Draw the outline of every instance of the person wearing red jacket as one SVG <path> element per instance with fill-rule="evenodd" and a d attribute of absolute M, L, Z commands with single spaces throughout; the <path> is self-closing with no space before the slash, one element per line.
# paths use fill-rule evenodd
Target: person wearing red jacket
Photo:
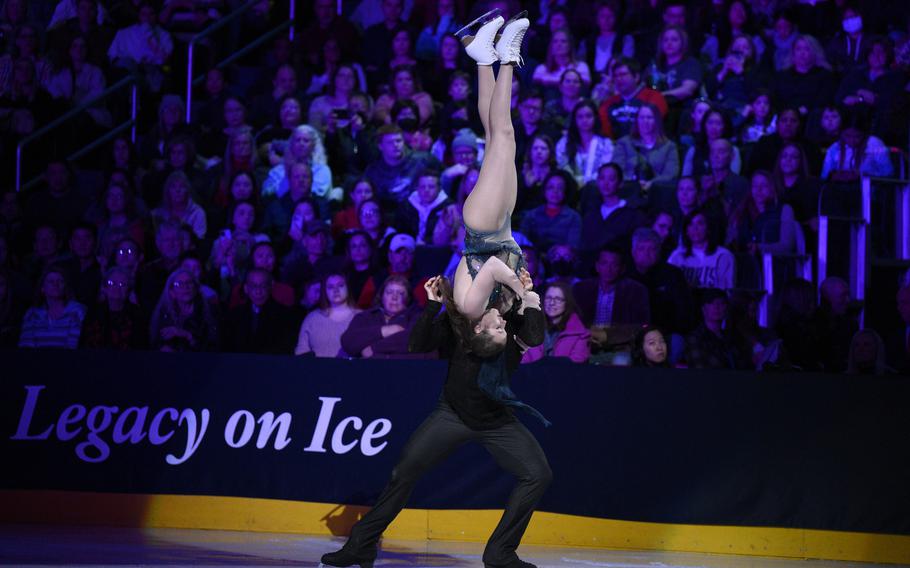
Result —
<path fill-rule="evenodd" d="M 658 91 L 644 85 L 641 81 L 641 66 L 634 58 L 620 57 L 613 68 L 613 78 L 616 94 L 604 100 L 599 107 L 599 112 L 603 135 L 616 140 L 630 133 L 632 124 L 636 116 L 638 108 L 644 104 L 654 105 L 659 111 L 662 119 L 666 117 L 668 110 L 668 105 L 663 95 Z"/>

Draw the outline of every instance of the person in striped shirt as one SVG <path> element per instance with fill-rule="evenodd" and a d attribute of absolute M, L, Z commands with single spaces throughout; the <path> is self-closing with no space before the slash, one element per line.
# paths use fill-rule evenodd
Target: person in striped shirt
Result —
<path fill-rule="evenodd" d="M 45 270 L 39 282 L 36 304 L 26 312 L 23 320 L 19 343 L 19 348 L 56 348 L 75 349 L 78 345 L 83 321 L 86 314 L 86 307 L 74 300 L 72 291 L 68 284 L 65 270 L 61 266 L 52 265 Z"/>

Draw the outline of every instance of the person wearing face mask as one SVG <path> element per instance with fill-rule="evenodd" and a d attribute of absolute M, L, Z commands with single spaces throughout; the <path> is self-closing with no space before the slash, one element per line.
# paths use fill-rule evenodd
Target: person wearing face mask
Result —
<path fill-rule="evenodd" d="M 842 75 L 847 74 L 861 66 L 866 62 L 871 46 L 868 35 L 863 30 L 863 19 L 858 3 L 850 1 L 843 5 L 841 15 L 841 28 L 826 47 L 826 54 L 835 71 Z"/>
<path fill-rule="evenodd" d="M 587 363 L 590 354 L 589 342 L 591 335 L 579 316 L 570 284 L 560 281 L 556 281 L 547 285 L 542 299 L 543 309 L 547 322 L 543 344 L 527 349 L 522 358 L 522 364 L 531 363 L 547 357 L 567 358 L 575 363 Z"/>

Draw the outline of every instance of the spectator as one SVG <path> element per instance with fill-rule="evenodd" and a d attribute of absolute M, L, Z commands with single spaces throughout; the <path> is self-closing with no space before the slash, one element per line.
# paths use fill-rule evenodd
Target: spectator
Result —
<path fill-rule="evenodd" d="M 607 163 L 599 167 L 596 186 L 601 198 L 599 206 L 590 210 L 583 219 L 581 235 L 581 248 L 590 253 L 598 251 L 608 243 L 629 237 L 636 228 L 643 226 L 646 222 L 646 216 L 634 205 L 619 196 L 623 181 L 623 173 L 621 167 L 614 163 Z"/>
<path fill-rule="evenodd" d="M 762 88 L 758 88 L 749 93 L 748 103 L 741 110 L 741 125 L 738 138 L 739 145 L 749 145 L 753 144 L 763 137 L 772 134 L 776 131 L 777 116 L 774 114 L 771 102 L 771 94 L 769 90 Z"/>
<path fill-rule="evenodd" d="M 865 64 L 857 67 L 843 78 L 835 96 L 836 103 L 850 107 L 867 109 L 873 112 L 873 133 L 888 133 L 892 130 L 887 122 L 898 114 L 896 107 L 904 100 L 901 93 L 905 84 L 902 74 L 891 70 L 893 59 L 893 46 L 890 40 L 883 37 L 871 38 L 868 55 L 865 60 Z"/>
<path fill-rule="evenodd" d="M 591 85 L 591 75 L 589 67 L 585 61 L 576 60 L 574 41 L 568 28 L 562 28 L 556 30 L 551 34 L 546 56 L 545 62 L 538 65 L 534 70 L 532 79 L 535 84 L 543 88 L 555 88 L 562 80 L 565 70 L 573 70 L 577 72 L 582 83 L 586 86 Z"/>
<path fill-rule="evenodd" d="M 537 207 L 543 203 L 543 185 L 549 174 L 557 167 L 555 149 L 552 139 L 542 134 L 532 136 L 522 161 L 521 171 L 516 207 L 516 211 L 525 211 Z"/>
<path fill-rule="evenodd" d="M 802 116 L 807 116 L 811 110 L 820 108 L 832 102 L 836 87 L 835 79 L 823 50 L 815 38 L 808 35 L 800 35 L 794 42 L 791 62 L 784 70 L 777 73 L 774 80 L 775 91 L 774 96 L 776 100 L 787 101 L 788 105 L 798 108 Z"/>
<path fill-rule="evenodd" d="M 668 356 L 668 348 L 664 335 L 659 327 L 646 325 L 641 328 L 636 335 L 633 345 L 632 356 L 632 362 L 635 367 L 664 368 L 670 367 Z"/>
<path fill-rule="evenodd" d="M 144 259 L 142 248 L 136 241 L 128 237 L 118 240 L 109 258 L 107 257 L 108 262 L 106 266 L 122 268 L 130 275 L 130 283 L 134 296 L 136 286 L 138 282 L 137 274 L 138 270 Z"/>
<path fill-rule="evenodd" d="M 273 245 L 269 242 L 263 241 L 254 245 L 250 254 L 251 264 L 250 269 L 256 269 L 263 270 L 273 276 L 271 295 L 275 301 L 284 306 L 290 307 L 295 305 L 295 289 L 287 283 L 277 280 L 278 267 L 277 256 Z M 247 298 L 241 284 L 236 284 L 231 293 L 228 308 L 233 308 L 246 302 Z"/>
<path fill-rule="evenodd" d="M 809 176 L 807 159 L 801 147 L 793 142 L 786 142 L 783 146 L 778 157 L 774 172 L 774 179 L 775 187 L 782 193 L 780 197 L 782 202 L 792 208 L 796 221 L 812 232 L 818 232 L 818 205 L 819 189 L 817 181 Z"/>
<path fill-rule="evenodd" d="M 320 217 L 319 207 L 312 197 L 312 171 L 306 163 L 300 162 L 290 166 L 288 180 L 288 192 L 281 197 L 268 203 L 265 209 L 264 219 L 261 228 L 274 239 L 280 240 L 292 230 L 301 227 L 303 223 L 309 220 Z"/>
<path fill-rule="evenodd" d="M 104 211 L 97 225 L 98 247 L 98 256 L 103 259 L 110 258 L 119 242 L 125 238 L 131 238 L 141 246 L 145 241 L 145 226 L 142 220 L 137 214 L 135 208 L 135 201 L 130 190 L 126 187 L 115 183 L 110 183 L 102 199 L 104 206 Z"/>
<path fill-rule="evenodd" d="M 362 230 L 356 230 L 348 233 L 346 249 L 345 274 L 347 278 L 350 293 L 356 304 L 360 309 L 365 309 L 371 306 L 377 288 L 374 276 L 378 275 L 379 271 L 374 254 L 374 242 L 368 233 Z"/>
<path fill-rule="evenodd" d="M 720 107 L 733 116 L 734 126 L 738 127 L 742 121 L 742 114 L 749 101 L 750 95 L 766 81 L 759 71 L 759 62 L 760 54 L 756 53 L 756 46 L 748 36 L 740 36 L 733 40 L 722 63 L 718 63 L 707 77 L 706 86 L 711 98 L 717 101 Z"/>
<path fill-rule="evenodd" d="M 87 50 L 87 61 L 96 66 L 103 68 L 107 66 L 107 51 L 113 40 L 114 32 L 107 24 L 108 20 L 108 15 L 102 4 L 94 0 L 80 0 L 76 2 L 65 1 L 58 4 L 50 23 L 47 27 L 49 32 L 48 41 L 50 52 L 65 53 L 69 47 L 71 40 L 76 37 L 85 38 Z M 15 2 L 23 5 L 28 2 Z"/>
<path fill-rule="evenodd" d="M 376 306 L 354 316 L 347 329 L 341 336 L 341 344 L 345 352 L 354 357 L 367 358 L 408 358 L 408 336 L 421 311 L 411 304 L 410 284 L 403 276 L 389 276 L 377 292 Z"/>
<path fill-rule="evenodd" d="M 577 192 L 577 187 L 571 174 L 563 170 L 552 170 L 544 182 L 544 204 L 528 212 L 522 219 L 521 232 L 531 240 L 538 248 L 545 249 L 556 243 L 565 243 L 574 248 L 580 245 L 582 226 L 581 216 L 571 206 Z"/>
<path fill-rule="evenodd" d="M 820 371 L 822 367 L 820 338 L 816 335 L 811 319 L 817 307 L 816 297 L 817 291 L 811 282 L 801 279 L 792 279 L 784 284 L 780 291 L 781 304 L 779 313 L 775 319 L 775 332 L 781 338 L 787 356 L 794 368 L 806 371 Z"/>
<path fill-rule="evenodd" d="M 68 230 L 80 220 L 89 205 L 84 198 L 78 194 L 71 184 L 72 173 L 68 164 L 61 159 L 51 158 L 48 162 L 44 172 L 42 185 L 25 196 L 24 211 L 24 216 L 27 226 L 33 228 L 39 225 L 50 225 L 59 230 Z"/>
<path fill-rule="evenodd" d="M 709 288 L 701 292 L 700 304 L 702 317 L 702 323 L 686 338 L 687 348 L 687 360 L 689 368 L 700 369 L 741 369 L 748 368 L 745 359 L 738 346 L 733 332 L 724 326 L 728 311 L 728 301 L 725 292 L 716 288 Z"/>
<path fill-rule="evenodd" d="M 745 178 L 736 174 L 732 169 L 735 157 L 736 148 L 726 139 L 720 138 L 710 142 L 708 161 L 709 169 L 702 174 L 701 181 L 701 187 L 707 199 L 717 197 L 723 205 L 724 212 L 729 212 L 733 211 L 742 204 L 749 192 L 749 181 Z"/>
<path fill-rule="evenodd" d="M 379 84 L 389 69 L 385 66 L 392 59 L 392 41 L 396 32 L 405 25 L 402 19 L 403 11 L 403 0 L 382 0 L 382 15 L 375 24 L 365 25 L 361 41 L 362 50 L 360 59 L 364 64 L 364 68 L 367 74 L 368 83 L 372 85 Z M 356 12 L 352 21 L 357 22 Z"/>
<path fill-rule="evenodd" d="M 632 35 L 618 32 L 617 27 L 618 6 L 607 1 L 597 6 L 595 15 L 596 31 L 582 40 L 579 46 L 579 53 L 584 55 L 584 59 L 592 73 L 609 76 L 612 62 L 620 57 L 631 58 L 635 56 L 635 43 Z"/>
<path fill-rule="evenodd" d="M 353 24 L 346 17 L 340 17 L 337 13 L 337 4 L 332 0 L 314 0 L 313 7 L 313 18 L 300 32 L 298 36 L 299 53 L 303 54 L 306 65 L 312 68 L 320 66 L 321 48 L 329 39 L 335 39 L 341 51 L 342 59 L 350 60 L 360 54 L 359 48 L 360 36 Z"/>
<path fill-rule="evenodd" d="M 657 326 L 665 333 L 670 335 L 674 355 L 671 359 L 675 362 L 680 354 L 682 337 L 694 327 L 693 299 L 684 275 L 680 269 L 660 259 L 661 243 L 660 236 L 650 228 L 642 227 L 633 232 L 631 250 L 632 264 L 628 271 L 628 277 L 642 284 L 647 288 L 650 305 L 651 323 Z"/>
<path fill-rule="evenodd" d="M 814 335 L 818 338 L 821 349 L 821 356 L 822 368 L 825 372 L 834 373 L 843 372 L 847 367 L 847 355 L 850 351 L 850 347 L 853 335 L 858 331 L 858 324 L 854 316 L 849 313 L 850 293 L 848 284 L 842 279 L 837 277 L 828 277 L 820 284 L 820 305 L 813 315 L 812 320 Z"/>
<path fill-rule="evenodd" d="M 414 177 L 420 171 L 426 168 L 426 160 L 409 153 L 404 141 L 404 137 L 400 128 L 394 125 L 385 125 L 378 130 L 376 138 L 380 154 L 379 158 L 368 165 L 364 173 L 365 177 L 370 181 L 381 203 L 386 204 L 392 208 L 396 207 L 411 194 Z"/>
<path fill-rule="evenodd" d="M 905 374 L 910 374 L 910 285 L 903 285 L 896 294 L 896 301 L 897 313 L 900 319 L 899 324 L 895 326 L 892 333 L 888 335 L 887 343 L 890 365 L 899 372 Z"/>
<path fill-rule="evenodd" d="M 319 309 L 313 310 L 304 320 L 300 328 L 295 354 L 302 355 L 312 353 L 317 357 L 340 357 L 344 355 L 341 345 L 341 337 L 348 328 L 352 320 L 361 311 L 354 306 L 354 300 L 349 292 L 345 276 L 340 273 L 328 273 L 321 279 Z"/>
<path fill-rule="evenodd" d="M 223 347 L 227 352 L 287 354 L 293 350 L 294 332 L 298 327 L 299 320 L 291 309 L 276 302 L 272 297 L 271 290 L 273 281 L 270 273 L 260 269 L 254 269 L 247 272 L 244 284 L 244 292 L 251 301 L 230 310 L 225 319 L 223 334 L 224 338 Z"/>
<path fill-rule="evenodd" d="M 452 76 L 458 71 L 464 70 L 466 66 L 465 57 L 461 41 L 452 33 L 446 33 L 441 37 L 435 58 L 430 58 L 424 62 L 422 75 L 425 79 L 425 85 L 428 93 L 436 100 L 443 100 L 448 94 Z M 418 38 L 418 58 L 420 58 L 420 47 Z M 445 3 L 437 3 L 441 8 Z"/>
<path fill-rule="evenodd" d="M 855 333 L 850 344 L 848 361 L 846 373 L 858 375 L 882 375 L 892 373 L 893 369 L 889 368 L 886 363 L 884 342 L 877 332 L 871 329 L 864 329 Z"/>
<path fill-rule="evenodd" d="M 200 153 L 207 157 L 220 157 L 230 150 L 230 142 L 235 135 L 243 131 L 248 132 L 252 130 L 252 126 L 248 124 L 247 107 L 242 100 L 233 96 L 227 96 L 221 104 L 221 115 L 216 123 L 204 129 L 199 138 Z M 225 167 L 232 162 L 226 159 Z"/>
<path fill-rule="evenodd" d="M 416 56 L 422 61 L 431 60 L 440 52 L 440 48 L 446 37 L 454 37 L 452 34 L 461 26 L 457 22 L 458 16 L 456 9 L 455 2 L 440 2 L 436 1 L 435 8 L 426 5 L 425 21 L 427 25 L 421 30 L 416 42 Z M 436 11 L 431 15 L 430 10 Z"/>
<path fill-rule="evenodd" d="M 208 200 L 210 183 L 209 178 L 196 168 L 196 156 L 195 145 L 192 138 L 186 134 L 176 134 L 168 139 L 165 144 L 163 161 L 159 164 L 159 168 L 145 174 L 142 178 L 142 195 L 144 202 L 153 205 L 161 204 L 166 180 L 172 174 L 178 172 L 185 174 L 190 186 L 190 194 L 194 199 L 204 203 Z"/>
<path fill-rule="evenodd" d="M 262 186 L 262 196 L 268 198 L 273 196 L 279 199 L 288 193 L 290 184 L 287 173 L 294 164 L 304 163 L 310 167 L 312 180 L 311 191 L 315 197 L 326 204 L 319 209 L 327 209 L 327 200 L 339 200 L 341 196 L 332 189 L 332 173 L 327 164 L 326 155 L 321 136 L 316 129 L 308 125 L 301 125 L 295 129 L 287 141 L 283 162 L 272 168 Z"/>
<path fill-rule="evenodd" d="M 187 250 L 180 238 L 180 226 L 178 222 L 171 220 L 162 223 L 157 226 L 155 234 L 155 242 L 159 255 L 157 259 L 142 265 L 137 275 L 137 284 L 136 289 L 139 300 L 139 305 L 149 314 L 161 297 L 167 280 L 172 272 L 179 266 L 181 255 Z M 141 258 L 141 248 L 129 246 L 125 247 L 122 241 L 117 252 L 116 265 L 121 266 L 128 266 L 134 262 L 139 263 Z"/>
<path fill-rule="evenodd" d="M 202 260 L 192 252 L 182 254 L 180 262 L 179 268 L 189 271 L 200 283 L 199 293 L 202 295 L 204 301 L 211 305 L 214 310 L 220 305 L 221 299 L 219 293 L 202 281 L 204 273 L 204 268 Z"/>
<path fill-rule="evenodd" d="M 776 133 L 761 137 L 750 153 L 748 165 L 744 172 L 746 176 L 759 169 L 772 170 L 784 142 L 793 142 L 799 144 L 808 159 L 809 171 L 813 176 L 821 171 L 822 161 L 822 154 L 817 145 L 802 136 L 802 118 L 798 109 L 791 107 L 785 107 L 779 111 Z"/>
<path fill-rule="evenodd" d="M 177 268 L 168 278 L 160 299 L 152 315 L 149 335 L 152 348 L 161 351 L 211 351 L 217 349 L 219 331 L 208 303 L 204 301 L 199 291 L 199 283 L 193 274 L 186 270 Z"/>
<path fill-rule="evenodd" d="M 627 352 L 637 328 L 651 320 L 647 289 L 640 283 L 622 276 L 624 269 L 624 254 L 621 249 L 608 245 L 600 250 L 595 266 L 597 278 L 584 280 L 576 284 L 573 289 L 584 324 L 591 328 L 592 353 L 602 352 L 610 354 L 619 351 Z M 615 363 L 627 363 L 627 359 L 621 356 L 613 359 Z"/>
<path fill-rule="evenodd" d="M 276 118 L 270 124 L 258 132 L 255 137 L 255 143 L 258 153 L 264 162 L 266 161 L 273 167 L 283 163 L 283 156 L 287 148 L 287 140 L 303 122 L 303 105 L 294 95 L 285 95 L 279 102 Z"/>
<path fill-rule="evenodd" d="M 151 212 L 156 227 L 168 221 L 185 224 L 190 227 L 196 238 L 201 239 L 205 237 L 207 229 L 207 222 L 205 212 L 191 197 L 191 187 L 189 179 L 183 172 L 175 171 L 168 176 L 164 184 L 162 200 L 161 205 Z"/>
<path fill-rule="evenodd" d="M 854 2 L 849 1 L 844 3 L 841 13 L 841 22 L 842 30 L 838 31 L 827 45 L 826 54 L 834 70 L 841 75 L 845 75 L 862 66 L 867 59 L 872 47 L 868 34 L 864 33 L 863 18 L 858 6 Z"/>
<path fill-rule="evenodd" d="M 576 104 L 571 114 L 566 135 L 561 138 L 556 146 L 556 159 L 559 166 L 573 174 L 576 181 L 579 186 L 595 180 L 600 166 L 611 161 L 613 156 L 613 144 L 610 139 L 600 136 L 601 126 L 599 122 L 597 106 L 589 99 L 583 99 Z"/>
<path fill-rule="evenodd" d="M 346 232 L 352 230 L 360 228 L 360 225 L 357 213 L 361 204 L 365 201 L 374 197 L 374 190 L 369 180 L 363 178 L 358 180 L 353 184 L 349 193 L 348 192 L 349 203 L 345 208 L 335 214 L 332 221 L 331 229 L 333 238 L 338 239 Z"/>
<path fill-rule="evenodd" d="M 59 262 L 60 258 L 61 240 L 58 232 L 54 227 L 47 225 L 41 225 L 35 230 L 31 254 L 25 259 L 24 266 L 24 271 L 29 280 L 33 282 L 50 266 Z"/>
<path fill-rule="evenodd" d="M 148 323 L 138 306 L 130 300 L 132 293 L 131 276 L 127 270 L 116 266 L 107 270 L 100 288 L 103 300 L 93 302 L 84 322 L 80 342 L 81 347 L 95 349 L 107 349 L 121 351 L 143 349 L 148 346 Z"/>
<path fill-rule="evenodd" d="M 95 255 L 96 247 L 96 229 L 92 224 L 82 223 L 76 226 L 70 234 L 68 258 L 61 261 L 61 267 L 68 271 L 67 280 L 73 292 L 74 299 L 85 306 L 91 306 L 96 303 L 101 279 L 101 268 Z"/>
<path fill-rule="evenodd" d="M 672 233 L 673 239 L 673 250 L 682 244 L 681 229 L 685 217 L 700 208 L 704 211 L 715 235 L 727 235 L 727 214 L 723 203 L 717 193 L 709 197 L 701 189 L 697 179 L 685 176 L 678 178 L 676 196 L 677 200 L 676 207 L 673 211 L 673 229 Z M 741 193 L 748 194 L 748 185 Z"/>
<path fill-rule="evenodd" d="M 335 69 L 331 76 L 327 94 L 318 97 L 311 102 L 309 107 L 308 124 L 324 132 L 330 119 L 338 120 L 344 120 L 350 116 L 349 100 L 351 95 L 358 86 L 358 80 L 357 73 L 353 65 L 342 64 Z"/>
<path fill-rule="evenodd" d="M 245 202 L 239 202 L 232 206 L 229 216 L 231 220 L 229 227 L 222 232 L 213 244 L 210 264 L 217 277 L 222 283 L 222 287 L 225 296 L 233 286 L 245 280 L 244 271 L 249 259 L 252 248 L 256 243 L 269 240 L 265 234 L 254 232 L 256 211 L 252 204 Z"/>
<path fill-rule="evenodd" d="M 102 70 L 97 66 L 87 61 L 88 53 L 88 38 L 81 36 L 76 36 L 69 42 L 66 62 L 51 74 L 46 85 L 47 90 L 54 98 L 66 100 L 71 106 L 77 106 L 86 101 L 93 99 L 104 91 L 106 82 Z M 94 106 L 86 110 L 96 124 L 107 127 L 111 127 L 111 116 L 103 107 Z"/>
<path fill-rule="evenodd" d="M 165 77 L 161 68 L 169 58 L 174 47 L 170 34 L 157 23 L 157 14 L 152 4 L 142 1 L 138 8 L 138 23 L 118 30 L 108 50 L 108 56 L 114 66 L 125 68 L 130 71 L 141 70 L 153 91 L 158 92 Z"/>
<path fill-rule="evenodd" d="M 547 120 L 543 120 L 545 109 L 544 97 L 539 89 L 530 89 L 522 92 L 518 106 L 517 120 L 513 121 L 515 130 L 516 148 L 516 156 L 523 156 L 527 154 L 529 146 L 535 136 L 546 136 L 551 140 L 557 140 L 561 133 Z M 573 97 L 573 104 L 577 103 L 578 94 Z"/>
<path fill-rule="evenodd" d="M 426 125 L 434 115 L 433 101 L 429 94 L 423 91 L 419 79 L 413 66 L 409 65 L 401 65 L 392 69 L 392 86 L 391 93 L 382 95 L 377 99 L 374 116 L 379 122 L 391 123 L 391 111 L 395 102 L 405 100 L 412 100 L 419 108 L 418 125 Z"/>
<path fill-rule="evenodd" d="M 622 168 L 623 179 L 638 183 L 643 191 L 647 191 L 654 185 L 670 183 L 679 175 L 679 156 L 676 144 L 665 137 L 659 111 L 653 105 L 643 104 L 638 110 L 629 135 L 618 140 L 614 152 L 614 162 Z"/>
<path fill-rule="evenodd" d="M 578 103 L 583 100 L 583 88 L 584 84 L 580 73 L 576 70 L 571 68 L 563 71 L 559 80 L 557 93 L 551 97 L 544 107 L 544 114 L 549 122 L 553 124 L 562 131 L 568 128 L 571 114 Z"/>
<path fill-rule="evenodd" d="M 86 314 L 85 306 L 75 301 L 67 281 L 65 268 L 57 266 L 49 266 L 38 280 L 37 293 L 35 304 L 27 310 L 23 319 L 18 347 L 23 348 L 56 348 L 75 349 L 78 345 L 83 321 Z"/>
<path fill-rule="evenodd" d="M 38 31 L 35 26 L 26 23 L 14 31 L 12 45 L 14 49 L 0 57 L 0 95 L 7 95 L 12 91 L 15 78 L 13 71 L 16 63 L 26 64 L 31 63 L 32 76 L 35 86 L 45 87 L 50 79 L 52 68 L 49 61 L 40 55 Z"/>
<path fill-rule="evenodd" d="M 602 102 L 599 108 L 600 121 L 603 135 L 613 139 L 619 139 L 629 134 L 639 108 L 644 104 L 650 104 L 658 109 L 662 119 L 667 115 L 668 109 L 667 102 L 659 91 L 644 85 L 641 80 L 641 66 L 636 60 L 627 56 L 618 58 L 613 68 L 612 79 L 617 92 Z"/>
<path fill-rule="evenodd" d="M 664 28 L 659 37 L 657 54 L 655 59 L 649 67 L 650 84 L 652 88 L 658 89 L 671 106 L 684 106 L 686 102 L 695 97 L 703 81 L 703 71 L 699 62 L 688 54 L 689 44 L 689 37 L 685 30 L 681 27 L 673 25 Z"/>
<path fill-rule="evenodd" d="M 368 233 L 377 248 L 382 248 L 385 244 L 387 238 L 395 232 L 393 228 L 388 226 L 385 221 L 379 202 L 374 199 L 368 199 L 361 203 L 358 213 L 358 219 L 362 230 Z"/>
<path fill-rule="evenodd" d="M 307 222 L 298 228 L 293 226 L 284 247 L 288 252 L 282 255 L 281 268 L 281 273 L 283 281 L 290 283 L 293 288 L 298 289 L 306 282 L 319 278 L 337 264 L 335 258 L 330 256 L 330 235 L 329 228 L 322 220 L 314 219 Z"/>
<path fill-rule="evenodd" d="M 592 335 L 580 318 L 572 293 L 571 287 L 568 283 L 556 281 L 546 285 L 542 302 L 547 322 L 544 341 L 541 345 L 529 348 L 522 357 L 522 363 L 530 363 L 546 357 L 568 358 L 575 363 L 586 363 L 590 355 L 589 341 Z"/>
<path fill-rule="evenodd" d="M 301 100 L 310 99 L 298 86 L 297 71 L 289 64 L 285 63 L 278 66 L 275 70 L 272 80 L 271 90 L 260 94 L 253 99 L 250 106 L 249 119 L 254 128 L 260 129 L 270 122 L 278 113 L 280 103 L 286 96 L 291 96 Z"/>
<path fill-rule="evenodd" d="M 747 40 L 751 45 L 750 59 L 756 64 L 762 60 L 765 49 L 765 45 L 760 36 L 753 33 L 753 23 L 750 4 L 743 0 L 735 0 L 726 5 L 725 21 L 721 21 L 717 28 L 717 33 L 708 34 L 701 50 L 701 54 L 709 60 L 712 66 L 721 65 L 721 55 L 726 50 L 728 55 L 738 40 Z"/>
<path fill-rule="evenodd" d="M 417 235 L 417 245 L 431 244 L 434 229 L 442 210 L 454 203 L 440 189 L 440 182 L 439 177 L 435 172 L 427 170 L 418 174 L 416 178 L 417 188 L 401 206 L 396 217 L 396 226 L 398 230 L 410 234 Z"/>
<path fill-rule="evenodd" d="M 711 172 L 710 157 L 711 144 L 718 140 L 731 140 L 733 136 L 733 127 L 728 115 L 723 111 L 717 108 L 709 108 L 702 117 L 702 125 L 694 146 L 690 147 L 686 152 L 683 164 L 682 175 L 686 176 L 693 175 L 697 177 L 703 176 Z M 738 174 L 741 170 L 741 157 L 738 149 L 730 143 L 731 159 L 729 170 Z"/>
<path fill-rule="evenodd" d="M 185 104 L 179 96 L 169 94 L 163 96 L 158 108 L 158 118 L 157 122 L 146 135 L 142 136 L 139 141 L 139 158 L 141 163 L 150 165 L 156 170 L 163 170 L 166 164 L 166 149 L 169 141 L 176 136 L 189 133 L 189 128 L 185 122 Z"/>
<path fill-rule="evenodd" d="M 547 278 L 547 283 L 557 281 L 566 282 L 573 285 L 581 279 L 574 276 L 578 271 L 579 260 L 573 248 L 566 244 L 557 243 L 551 246 L 547 251 L 544 260 L 549 278 Z M 536 272 L 529 269 L 529 273 L 532 277 L 539 276 L 539 268 Z M 523 251 L 526 245 L 522 244 Z"/>
<path fill-rule="evenodd" d="M 797 24 L 794 11 L 787 9 L 783 9 L 778 11 L 774 16 L 774 24 L 771 40 L 773 44 L 773 54 L 772 61 L 774 71 L 779 72 L 784 71 L 792 63 L 793 55 L 793 48 L 796 41 L 800 36 L 797 32 Z"/>
<path fill-rule="evenodd" d="M 238 173 L 243 172 L 249 174 L 254 183 L 256 190 L 256 200 L 261 195 L 258 171 L 257 169 L 259 165 L 258 154 L 255 150 L 255 140 L 249 128 L 242 128 L 229 137 L 224 157 L 224 161 L 214 168 L 216 173 L 212 177 L 218 177 L 218 184 L 215 194 L 212 199 L 213 205 L 224 210 L 229 206 L 232 181 Z"/>
<path fill-rule="evenodd" d="M 682 270 L 689 285 L 695 288 L 718 288 L 726 291 L 734 286 L 735 261 L 731 252 L 718 244 L 718 239 L 713 230 L 704 211 L 699 208 L 685 217 L 682 228 L 682 237 L 683 245 L 672 253 L 668 262 Z"/>
<path fill-rule="evenodd" d="M 862 175 L 882 177 L 889 177 L 893 172 L 889 150 L 881 140 L 875 136 L 870 135 L 866 118 L 860 113 L 851 113 L 844 122 L 840 138 L 826 152 L 820 178 L 840 182 L 856 182 Z"/>

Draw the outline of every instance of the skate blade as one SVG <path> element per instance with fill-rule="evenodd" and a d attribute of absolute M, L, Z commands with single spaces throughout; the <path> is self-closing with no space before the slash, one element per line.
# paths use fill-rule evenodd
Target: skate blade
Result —
<path fill-rule="evenodd" d="M 483 14 L 454 33 L 455 36 L 460 38 L 472 29 L 475 25 L 479 24 L 481 25 L 485 24 L 499 16 L 500 8 L 495 8 Z"/>
<path fill-rule="evenodd" d="M 523 10 L 509 18 L 504 24 L 503 28 L 509 24 L 517 20 L 528 17 L 528 10 Z"/>

